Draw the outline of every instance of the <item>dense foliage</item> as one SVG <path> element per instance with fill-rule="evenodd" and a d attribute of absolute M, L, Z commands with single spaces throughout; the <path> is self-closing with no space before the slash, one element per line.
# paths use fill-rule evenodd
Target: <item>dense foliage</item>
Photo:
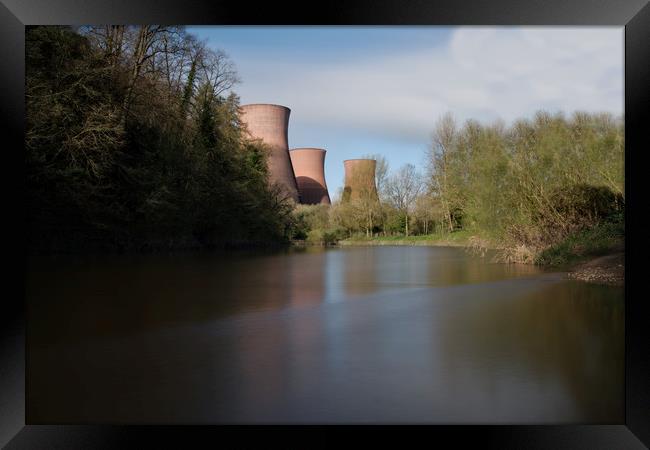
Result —
<path fill-rule="evenodd" d="M 242 138 L 243 129 L 238 117 L 238 97 L 228 91 L 238 80 L 232 64 L 225 54 L 208 49 L 181 28 L 156 26 L 127 27 L 123 26 L 87 27 L 78 30 L 51 26 L 26 29 L 26 143 L 28 234 L 31 251 L 50 252 L 107 249 L 135 250 L 286 241 L 291 208 L 267 182 L 265 149 Z"/>
<path fill-rule="evenodd" d="M 450 115 L 445 116 L 437 123 L 430 155 L 431 193 L 440 201 L 442 218 L 450 232 L 459 228 L 469 230 L 508 248 L 527 248 L 527 256 L 518 255 L 515 260 L 527 260 L 576 233 L 606 221 L 618 221 L 622 219 L 624 204 L 624 144 L 623 123 L 608 114 L 590 114 L 578 111 L 570 119 L 561 114 L 553 115 L 539 111 L 532 120 L 517 120 L 509 128 L 500 123 L 485 126 L 471 120 L 458 129 Z"/>
<path fill-rule="evenodd" d="M 375 156 L 382 173 L 378 180 L 379 202 L 339 201 L 332 208 L 329 228 L 342 229 L 345 235 L 366 239 L 373 236 L 384 239 L 397 235 L 437 235 L 461 232 L 473 238 L 471 245 L 499 247 L 504 260 L 526 262 L 553 263 L 561 259 L 549 255 L 566 250 L 567 244 L 588 236 L 601 239 L 603 244 L 621 240 L 624 234 L 624 138 L 622 121 L 607 114 L 575 113 L 571 118 L 539 111 L 532 120 L 517 120 L 509 128 L 500 122 L 486 126 L 470 119 L 459 128 L 450 114 L 445 115 L 436 124 L 430 149 L 427 153 L 428 167 L 420 173 L 410 164 L 390 173 L 386 161 L 380 156 Z M 602 245 L 596 243 L 590 247 L 602 252 Z M 600 232 L 584 233 L 597 227 Z"/>

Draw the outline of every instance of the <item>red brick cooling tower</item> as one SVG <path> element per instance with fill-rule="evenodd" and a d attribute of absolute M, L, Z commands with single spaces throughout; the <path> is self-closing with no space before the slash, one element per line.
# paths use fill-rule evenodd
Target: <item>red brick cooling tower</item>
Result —
<path fill-rule="evenodd" d="M 378 199 L 375 180 L 376 159 L 352 159 L 344 161 L 345 175 L 345 184 L 342 201 L 354 200 L 362 198 Z"/>
<path fill-rule="evenodd" d="M 242 123 L 246 124 L 248 132 L 253 139 L 259 139 L 271 149 L 268 158 L 269 181 L 273 184 L 277 183 L 283 188 L 286 194 L 298 202 L 299 198 L 296 182 L 288 150 L 288 123 L 291 110 L 285 106 L 269 104 L 250 104 L 241 106 L 241 117 Z"/>
<path fill-rule="evenodd" d="M 293 149 L 289 152 L 296 180 L 301 204 L 331 204 L 324 175 L 324 163 L 326 150 L 317 148 L 299 148 Z"/>

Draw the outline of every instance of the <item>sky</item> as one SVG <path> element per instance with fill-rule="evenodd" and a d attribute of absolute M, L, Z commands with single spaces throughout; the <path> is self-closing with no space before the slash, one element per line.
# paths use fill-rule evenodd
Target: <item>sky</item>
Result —
<path fill-rule="evenodd" d="M 241 103 L 272 103 L 291 108 L 289 127 L 289 148 L 314 147 L 326 149 L 325 174 L 330 194 L 334 198 L 343 185 L 344 176 L 343 161 L 371 154 L 383 154 L 393 171 L 410 162 L 422 170 L 435 121 L 449 111 L 459 123 L 471 118 L 487 124 L 500 119 L 507 124 L 518 118 L 531 118 L 539 109 L 570 114 L 575 111 L 623 113 L 623 27 L 441 27 L 437 26 L 365 27 L 316 27 L 200 26 L 186 28 L 212 48 L 224 50 L 235 63 L 241 82 L 232 89 L 240 96 Z"/>

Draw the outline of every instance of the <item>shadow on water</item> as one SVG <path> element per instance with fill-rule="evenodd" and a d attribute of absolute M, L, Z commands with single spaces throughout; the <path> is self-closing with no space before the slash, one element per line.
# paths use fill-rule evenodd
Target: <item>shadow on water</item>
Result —
<path fill-rule="evenodd" d="M 482 423 L 583 422 L 623 422 L 623 289 L 572 282 L 529 266 L 491 264 L 455 248 L 396 247 L 369 247 L 256 254 L 121 257 L 79 261 L 34 261 L 29 269 L 26 288 L 28 309 L 27 396 L 28 422 L 89 423 L 365 422 Z"/>

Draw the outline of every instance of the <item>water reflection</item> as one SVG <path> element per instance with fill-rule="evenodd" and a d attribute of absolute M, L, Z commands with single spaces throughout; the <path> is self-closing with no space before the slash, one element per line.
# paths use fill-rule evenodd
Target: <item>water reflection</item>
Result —
<path fill-rule="evenodd" d="M 493 405 L 507 401 L 507 408 L 494 408 L 492 419 L 507 422 L 511 411 L 519 409 L 518 421 L 539 421 L 539 413 L 525 407 L 527 398 L 550 417 L 561 416 L 570 422 L 622 422 L 624 390 L 624 317 L 622 289 L 568 281 L 564 281 L 522 293 L 496 290 L 485 290 L 475 296 L 458 293 L 447 300 L 455 300 L 441 310 L 434 339 L 439 341 L 441 361 L 449 371 L 448 386 L 473 401 L 482 397 L 481 403 Z"/>
<path fill-rule="evenodd" d="M 317 304 L 323 301 L 326 290 L 325 270 L 323 268 L 326 264 L 326 253 L 321 251 L 313 251 L 313 249 L 309 249 L 303 253 L 293 255 L 288 259 L 291 265 L 289 276 L 290 295 L 291 305 L 295 306 Z"/>
<path fill-rule="evenodd" d="M 449 423 L 622 422 L 623 352 L 623 290 L 568 281 L 531 267 L 490 264 L 454 248 L 374 247 L 327 250 L 313 249 L 284 253 L 121 258 L 59 263 L 41 261 L 32 265 L 27 278 L 28 329 L 28 417 L 30 422 L 222 423 L 227 422 L 401 422 Z"/>

